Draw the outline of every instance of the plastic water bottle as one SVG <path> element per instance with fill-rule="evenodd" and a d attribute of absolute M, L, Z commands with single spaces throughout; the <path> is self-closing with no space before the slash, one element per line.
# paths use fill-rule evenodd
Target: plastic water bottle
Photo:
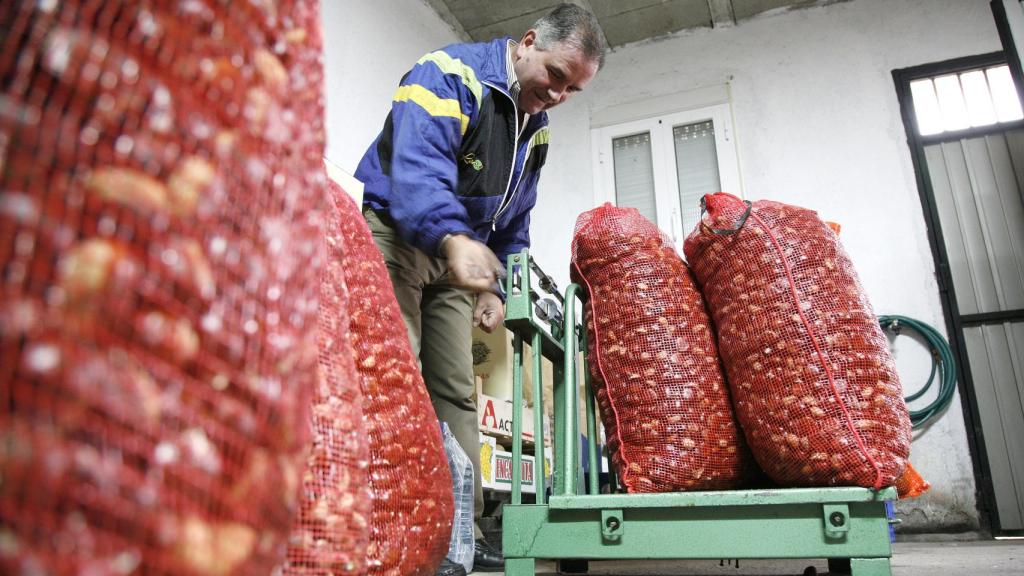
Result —
<path fill-rule="evenodd" d="M 446 423 L 442 422 L 442 434 L 453 484 L 454 505 L 454 518 L 447 557 L 450 561 L 463 565 L 467 573 L 472 573 L 474 553 L 473 525 L 474 517 L 474 469 L 466 453 L 459 444 Z"/>

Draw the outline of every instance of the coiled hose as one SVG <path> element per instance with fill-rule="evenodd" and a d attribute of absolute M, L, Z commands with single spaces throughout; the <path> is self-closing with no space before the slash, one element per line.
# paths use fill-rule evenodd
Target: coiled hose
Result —
<path fill-rule="evenodd" d="M 904 399 L 908 403 L 921 397 L 930 389 L 938 374 L 939 389 L 937 397 L 922 409 L 909 411 L 913 429 L 918 429 L 945 410 L 951 403 L 956 387 L 956 374 L 955 363 L 951 349 L 945 338 L 932 326 L 908 317 L 896 315 L 884 315 L 877 318 L 882 329 L 898 335 L 902 329 L 909 329 L 919 334 L 928 344 L 932 359 L 931 372 L 927 381 L 921 389 Z"/>

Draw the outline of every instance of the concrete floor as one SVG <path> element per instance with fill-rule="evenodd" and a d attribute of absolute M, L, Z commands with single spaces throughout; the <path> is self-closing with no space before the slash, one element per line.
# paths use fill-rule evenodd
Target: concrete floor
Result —
<path fill-rule="evenodd" d="M 965 542 L 900 542 L 893 545 L 892 576 L 949 576 L 1024 575 L 1024 540 L 996 541 L 984 540 Z M 823 560 L 740 560 L 738 569 L 734 564 L 703 560 L 705 561 L 623 561 L 590 563 L 589 574 L 607 576 L 736 576 L 803 575 L 809 566 L 813 566 L 819 575 L 827 573 L 827 563 Z M 556 575 L 554 564 L 549 562 L 537 562 L 537 575 Z"/>

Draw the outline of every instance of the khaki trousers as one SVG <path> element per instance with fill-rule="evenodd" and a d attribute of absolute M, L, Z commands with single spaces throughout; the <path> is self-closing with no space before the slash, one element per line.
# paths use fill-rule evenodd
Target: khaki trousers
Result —
<path fill-rule="evenodd" d="M 467 454 L 474 468 L 474 539 L 483 537 L 478 524 L 484 507 L 480 470 L 480 450 L 472 354 L 472 316 L 476 298 L 472 292 L 449 284 L 446 258 L 430 256 L 406 243 L 393 228 L 386 224 L 372 210 L 364 209 L 364 216 L 387 265 L 396 296 L 406 325 L 413 353 L 419 358 L 422 375 L 439 421 L 446 422 L 460 445 Z"/>

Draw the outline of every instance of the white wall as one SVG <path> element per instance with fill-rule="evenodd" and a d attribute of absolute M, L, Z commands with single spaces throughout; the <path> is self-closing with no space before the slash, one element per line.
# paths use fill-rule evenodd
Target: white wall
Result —
<path fill-rule="evenodd" d="M 542 266 L 564 286 L 568 278 L 569 249 L 575 216 L 593 206 L 590 131 L 592 115 L 613 106 L 710 86 L 731 85 L 740 166 L 747 199 L 769 198 L 817 209 L 824 218 L 842 223 L 842 237 L 878 314 L 907 314 L 945 331 L 930 249 L 891 72 L 895 69 L 1001 49 L 987 2 L 976 0 L 852 0 L 844 3 L 754 18 L 729 29 L 699 31 L 619 49 L 609 55 L 606 66 L 584 93 L 552 112 L 552 144 L 532 225 L 534 252 Z M 326 55 L 328 157 L 350 173 L 381 126 L 400 77 L 422 53 L 457 40 L 456 34 L 419 0 L 349 1 L 323 0 Z M 914 441 L 912 461 L 934 487 L 923 499 L 898 504 L 905 530 L 976 529 L 975 487 L 959 396 L 946 415 Z M 927 376 L 927 355 L 901 338 L 896 354 L 908 392 Z"/>
<path fill-rule="evenodd" d="M 738 151 L 745 196 L 749 199 L 767 198 L 813 208 L 825 219 L 842 223 L 842 238 L 878 314 L 903 314 L 946 330 L 923 215 L 891 70 L 1001 49 L 987 2 L 972 0 L 853 0 L 843 3 L 758 17 L 727 29 L 698 31 L 618 49 L 609 55 L 605 67 L 580 96 L 552 112 L 552 143 L 532 224 L 534 251 L 542 266 L 565 285 L 574 216 L 594 206 L 589 132 L 592 115 L 614 106 L 708 86 L 731 85 Z M 959 396 L 944 417 L 914 440 L 911 460 L 933 487 L 924 498 L 898 504 L 904 530 L 975 529 L 978 523 L 973 476 Z M 913 391 L 926 379 L 930 366 L 927 354 L 907 337 L 898 339 L 897 359 L 906 390 Z"/>
<path fill-rule="evenodd" d="M 371 1 L 321 0 L 324 30 L 327 138 L 326 157 L 348 173 L 353 173 L 367 147 L 381 130 L 395 90 L 402 76 L 422 56 L 428 52 L 459 40 L 449 26 L 421 0 L 387 0 Z"/>

